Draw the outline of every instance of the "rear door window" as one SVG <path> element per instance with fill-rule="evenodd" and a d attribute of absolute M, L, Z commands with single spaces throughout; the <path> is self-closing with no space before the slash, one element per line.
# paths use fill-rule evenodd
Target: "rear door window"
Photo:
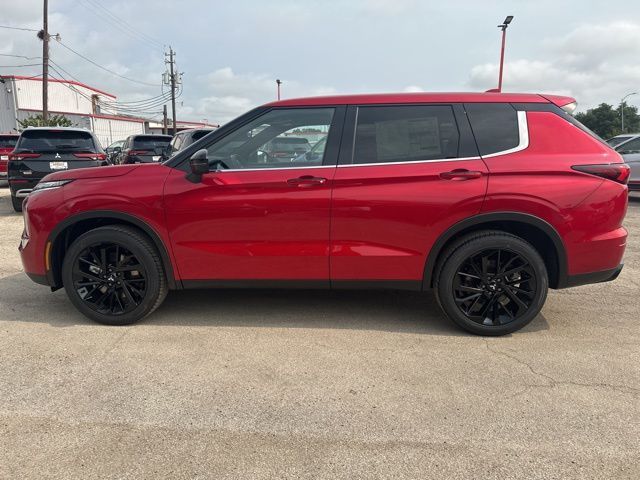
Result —
<path fill-rule="evenodd" d="M 92 153 L 96 151 L 97 147 L 92 136 L 89 132 L 56 130 L 25 130 L 21 136 L 17 146 L 17 150 L 22 151 L 45 152 L 62 152 L 67 151 L 88 152 Z"/>
<path fill-rule="evenodd" d="M 353 164 L 364 164 L 420 161 L 458 158 L 460 136 L 451 105 L 418 106 L 371 106 L 358 107 L 353 160 Z"/>
<path fill-rule="evenodd" d="M 509 150 L 518 146 L 520 141 L 518 124 L 517 113 L 513 106 L 507 103 L 473 103 L 464 105 L 481 155 L 487 155 Z"/>

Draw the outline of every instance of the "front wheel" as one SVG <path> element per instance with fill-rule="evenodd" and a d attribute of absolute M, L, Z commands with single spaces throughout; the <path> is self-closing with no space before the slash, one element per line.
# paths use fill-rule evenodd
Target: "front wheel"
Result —
<path fill-rule="evenodd" d="M 479 335 L 502 335 L 514 332 L 531 322 L 540 311 L 546 299 L 548 288 L 548 274 L 543 260 L 535 248 L 523 239 L 505 232 L 485 231 L 470 235 L 451 247 L 445 254 L 436 274 L 434 287 L 438 302 L 449 318 L 466 330 Z"/>
<path fill-rule="evenodd" d="M 166 296 L 168 288 L 162 263 L 155 248 L 148 238 L 137 229 L 126 226 L 114 225 L 93 229 L 77 238 L 66 253 L 63 263 L 62 272 L 63 284 L 70 300 L 79 311 L 89 318 L 100 323 L 112 325 L 124 325 L 134 323 L 154 311 L 162 302 Z"/>

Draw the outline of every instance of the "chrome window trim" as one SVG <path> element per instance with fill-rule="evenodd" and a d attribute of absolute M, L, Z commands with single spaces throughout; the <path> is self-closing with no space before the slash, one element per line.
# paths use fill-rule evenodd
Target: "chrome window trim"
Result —
<path fill-rule="evenodd" d="M 513 153 L 524 150 L 529 147 L 529 140 L 528 125 L 527 120 L 526 111 L 517 111 L 517 115 L 519 138 L 519 143 L 516 147 L 509 149 L 489 154 L 483 155 L 482 154 L 482 158 L 489 158 Z"/>
<path fill-rule="evenodd" d="M 250 171 L 270 171 L 277 170 L 312 169 L 335 168 L 337 165 L 320 165 L 318 166 L 307 166 L 285 167 L 261 168 L 224 169 L 214 170 L 210 170 L 209 173 L 239 172 Z"/>
<path fill-rule="evenodd" d="M 446 162 L 464 161 L 479 160 L 483 158 L 488 158 L 505 155 L 524 150 L 529 147 L 529 138 L 528 125 L 526 111 L 517 111 L 517 115 L 519 138 L 519 144 L 513 148 L 481 156 L 450 158 L 394 162 L 386 162 L 330 165 L 308 166 L 285 167 L 242 169 L 226 169 L 211 171 L 215 173 L 228 172 L 257 171 L 304 169 L 343 168 L 369 166 L 380 166 L 395 165 Z"/>
<path fill-rule="evenodd" d="M 452 162 L 459 161 L 480 160 L 481 157 L 477 156 L 472 157 L 464 157 L 450 158 L 436 159 L 420 160 L 412 161 L 390 162 L 367 163 L 351 164 L 346 164 L 338 165 L 338 168 L 347 167 L 375 166 L 395 165 L 412 164 L 430 163 L 439 162 Z"/>

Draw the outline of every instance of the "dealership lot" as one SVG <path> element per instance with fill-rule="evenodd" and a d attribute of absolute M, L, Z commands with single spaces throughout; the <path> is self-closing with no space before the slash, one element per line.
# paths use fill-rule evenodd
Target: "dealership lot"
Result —
<path fill-rule="evenodd" d="M 12 211 L 7 188 L 1 190 L 0 202 L 0 478 L 152 478 L 164 475 L 183 478 L 581 478 L 638 478 L 640 448 L 640 195 L 631 200 L 626 222 L 630 235 L 623 272 L 616 282 L 552 292 L 542 314 L 523 330 L 511 336 L 486 339 L 465 334 L 444 318 L 430 294 L 395 292 L 254 291 L 233 290 L 171 292 L 162 308 L 137 326 L 112 328 L 90 323 L 71 306 L 62 290 L 54 293 L 31 282 L 22 272 L 17 247 L 23 219 Z"/>

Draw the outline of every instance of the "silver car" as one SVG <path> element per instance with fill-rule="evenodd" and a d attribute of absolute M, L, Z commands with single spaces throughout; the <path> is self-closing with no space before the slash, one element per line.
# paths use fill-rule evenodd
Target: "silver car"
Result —
<path fill-rule="evenodd" d="M 625 139 L 613 147 L 617 152 L 621 154 L 625 162 L 630 166 L 631 170 L 628 186 L 630 191 L 640 191 L 640 134 L 627 134 L 629 135 L 624 135 Z M 623 136 L 623 134 L 608 141 L 611 145 L 611 140 L 613 140 Z"/>

